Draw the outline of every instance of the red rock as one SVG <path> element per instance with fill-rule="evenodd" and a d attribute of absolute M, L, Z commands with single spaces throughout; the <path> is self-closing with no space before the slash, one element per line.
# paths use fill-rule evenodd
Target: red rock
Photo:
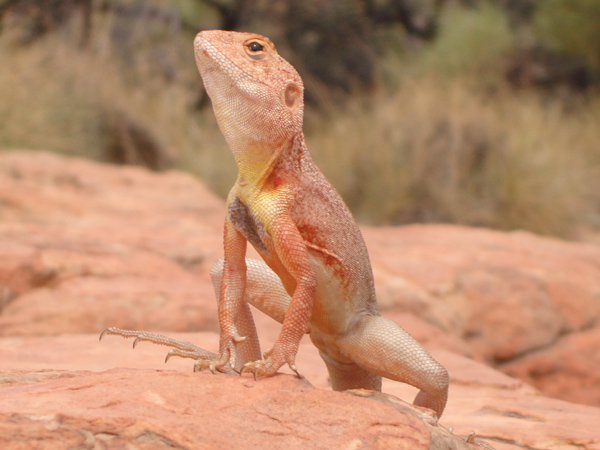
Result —
<path fill-rule="evenodd" d="M 10 448 L 31 448 L 39 444 L 45 449 L 109 447 L 213 449 L 231 448 L 254 449 L 274 448 L 297 449 L 365 448 L 382 449 L 424 449 L 444 446 L 467 450 L 469 446 L 437 425 L 431 417 L 418 411 L 404 412 L 382 402 L 314 388 L 305 382 L 283 375 L 260 381 L 234 376 L 217 377 L 204 374 L 182 373 L 169 371 L 118 369 L 102 373 L 68 372 L 43 373 L 40 381 L 21 385 L 15 383 L 2 389 L 3 401 L 0 405 L 0 435 Z"/>
<path fill-rule="evenodd" d="M 15 152 L 1 154 L 0 173 L 0 264 L 0 284 L 4 300 L 0 318 L 0 335 L 32 335 L 96 331 L 109 326 L 179 330 L 216 329 L 216 306 L 207 271 L 220 254 L 224 204 L 189 175 L 173 172 L 157 174 L 135 167 L 116 167 L 84 160 L 45 153 Z"/>
<path fill-rule="evenodd" d="M 600 406 L 600 360 L 590 356 L 591 349 L 600 349 L 600 335 L 596 332 L 585 333 L 580 339 L 566 339 L 592 327 L 597 331 L 600 320 L 600 247 L 592 244 L 571 243 L 520 232 L 509 233 L 447 225 L 416 225 L 404 227 L 364 230 L 371 257 L 378 291 L 383 307 L 392 310 L 409 311 L 436 326 L 452 339 L 439 339 L 446 347 L 505 369 L 554 396 Z M 540 355 L 554 355 L 554 345 L 560 345 L 560 354 L 566 355 L 563 363 L 553 362 L 553 370 L 534 370 L 539 358 L 526 358 L 530 353 L 545 349 Z M 580 340 L 585 340 L 586 351 L 580 352 Z"/>
<path fill-rule="evenodd" d="M 551 347 L 535 351 L 501 366 L 500 369 L 510 375 L 516 377 L 536 386 L 546 394 L 553 397 L 584 404 L 593 405 L 600 405 L 600 374 L 597 369 L 600 365 L 600 353 L 599 349 L 600 337 L 600 328 L 595 328 L 576 333 L 572 333 L 561 338 Z"/>
<path fill-rule="evenodd" d="M 0 338 L 0 441 L 9 448 L 32 448 L 33 440 L 43 439 L 46 449 L 73 448 L 79 441 L 116 448 L 120 445 L 142 445 L 147 438 L 146 448 L 161 448 L 162 444 L 183 448 L 360 448 L 362 442 L 365 448 L 465 448 L 432 420 L 431 414 L 384 395 L 361 392 L 361 399 L 327 390 L 327 372 L 314 347 L 307 339 L 301 344 L 297 366 L 314 388 L 288 375 L 254 381 L 251 376 L 244 377 L 191 373 L 192 361 L 172 358 L 165 367 L 162 362 L 167 349 L 142 342 L 132 351 L 130 340 L 108 335 L 99 343 L 97 335 L 64 335 L 59 336 Z M 499 450 L 515 450 L 525 448 L 563 448 L 600 449 L 600 437 L 596 428 L 600 415 L 600 409 L 547 398 L 525 384 L 478 363 L 445 351 L 433 350 L 434 356 L 448 368 L 451 378 L 450 400 L 440 423 L 445 427 L 452 427 L 456 435 L 466 435 L 472 431 Z M 172 333 L 173 337 L 190 341 L 213 351 L 218 345 L 218 335 L 214 333 Z M 415 394 L 415 388 L 386 380 L 383 390 L 409 403 Z"/>
<path fill-rule="evenodd" d="M 225 205 L 191 176 L 176 172 L 152 173 L 137 167 L 117 167 L 65 156 L 20 151 L 0 154 L 0 336 L 13 337 L 99 332 L 107 326 L 164 331 L 216 330 L 216 304 L 207 272 L 213 261 L 222 254 L 222 227 Z M 370 250 L 382 312 L 393 318 L 432 348 L 443 348 L 494 364 L 559 397 L 600 405 L 600 364 L 593 350 L 600 347 L 598 324 L 600 320 L 600 246 L 570 243 L 521 232 L 507 233 L 448 225 L 419 225 L 394 228 L 363 229 Z M 279 327 L 259 314 L 257 318 L 265 348 L 276 338 Z"/>
<path fill-rule="evenodd" d="M 399 306 L 426 319 L 446 331 L 466 340 L 476 353 L 490 361 L 508 359 L 556 341 L 563 333 L 585 329 L 600 320 L 600 247 L 591 244 L 569 243 L 521 232 L 507 233 L 449 225 L 414 225 L 399 228 L 365 229 L 364 233 L 369 247 L 378 289 L 383 307 Z M 388 289 L 388 282 L 395 288 Z"/>

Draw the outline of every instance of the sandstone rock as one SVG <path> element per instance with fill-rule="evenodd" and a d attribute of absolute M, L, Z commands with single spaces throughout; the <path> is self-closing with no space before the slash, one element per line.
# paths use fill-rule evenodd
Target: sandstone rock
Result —
<path fill-rule="evenodd" d="M 412 313 L 439 327 L 445 334 L 453 337 L 438 341 L 456 351 L 496 365 L 557 397 L 600 406 L 600 362 L 593 350 L 600 348 L 600 334 L 596 331 L 600 322 L 600 247 L 592 244 L 571 243 L 520 232 L 507 233 L 448 225 L 415 225 L 405 227 L 364 230 L 371 257 L 380 299 L 389 316 L 395 309 Z M 555 361 L 552 355 L 564 355 L 563 361 Z"/>
<path fill-rule="evenodd" d="M 211 264 L 222 252 L 222 227 L 225 205 L 192 177 L 175 171 L 158 174 L 134 167 L 118 167 L 46 153 L 22 152 L 0 153 L 0 335 L 12 339 L 29 336 L 43 348 L 35 336 L 98 332 L 108 326 L 159 331 L 216 330 L 216 304 L 208 275 Z M 493 364 L 558 397 L 600 405 L 600 363 L 594 350 L 600 347 L 600 249 L 597 245 L 569 243 L 520 232 L 508 233 L 446 225 L 419 225 L 394 228 L 363 229 L 370 252 L 383 314 L 397 321 L 431 348 L 443 348 Z M 259 313 L 257 319 L 265 347 L 274 341 L 280 328 Z M 36 352 L 27 357 L 34 362 Z"/>
<path fill-rule="evenodd" d="M 591 405 L 600 405 L 600 374 L 598 370 L 600 366 L 600 328 L 596 327 L 585 331 L 569 334 L 561 338 L 550 347 L 535 351 L 499 367 L 504 372 L 536 386 L 547 395 L 574 402 Z"/>
<path fill-rule="evenodd" d="M 0 405 L 0 436 L 8 449 L 26 448 L 61 449 L 77 448 L 222 449 L 226 448 L 255 449 L 273 448 L 298 449 L 365 448 L 384 449 L 470 448 L 465 442 L 439 427 L 428 413 L 410 409 L 402 404 L 396 409 L 389 404 L 346 394 L 317 389 L 302 381 L 283 375 L 260 381 L 232 376 L 217 377 L 205 374 L 181 373 L 169 371 L 118 369 L 102 373 L 68 372 L 42 373 L 40 381 L 20 385 L 11 380 L 11 386 L 2 388 L 3 401 Z"/>
<path fill-rule="evenodd" d="M 441 328 L 466 340 L 477 355 L 492 361 L 510 359 L 556 341 L 560 335 L 588 328 L 600 320 L 600 247 L 590 244 L 568 243 L 523 232 L 507 233 L 448 225 L 415 225 L 397 228 L 376 229 L 368 228 L 364 230 L 371 255 L 377 285 L 384 308 L 397 306 L 423 317 Z"/>
<path fill-rule="evenodd" d="M 0 335 L 32 335 L 96 331 L 109 326 L 179 330 L 216 329 L 216 305 L 208 274 L 211 264 L 222 252 L 223 203 L 190 176 L 175 171 L 158 174 L 134 167 L 115 167 L 81 159 L 37 152 L 15 152 L 0 155 L 0 286 Z"/>
<path fill-rule="evenodd" d="M 132 448 L 242 448 L 376 448 L 387 449 L 410 448 L 468 448 L 437 425 L 426 410 L 413 408 L 394 398 L 365 391 L 354 393 L 364 398 L 328 391 L 326 368 L 314 348 L 306 339 L 301 345 L 297 364 L 306 381 L 297 380 L 288 374 L 254 381 L 250 375 L 244 377 L 191 373 L 192 361 L 173 358 L 164 366 L 165 348 L 145 343 L 132 350 L 130 341 L 109 335 L 99 343 L 97 335 L 64 335 L 60 336 L 0 338 L 0 440 L 7 449 L 30 448 L 57 449 L 72 448 L 117 448 L 128 445 Z M 448 368 L 451 378 L 450 400 L 440 423 L 444 427 L 452 427 L 455 435 L 467 435 L 472 431 L 499 450 L 513 450 L 528 448 L 600 449 L 600 436 L 597 432 L 600 409 L 546 398 L 530 386 L 478 363 L 445 351 L 433 350 L 433 355 Z M 168 334 L 214 350 L 218 347 L 218 334 L 207 332 Z M 409 403 L 414 396 L 415 388 L 386 380 L 383 390 Z M 33 442 L 41 442 L 45 446 L 33 447 Z"/>

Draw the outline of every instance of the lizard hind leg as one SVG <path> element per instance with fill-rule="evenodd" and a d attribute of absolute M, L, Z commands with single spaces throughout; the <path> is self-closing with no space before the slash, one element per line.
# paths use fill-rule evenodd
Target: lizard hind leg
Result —
<path fill-rule="evenodd" d="M 364 315 L 359 321 L 338 343 L 341 351 L 363 369 L 389 379 L 406 383 L 421 389 L 414 401 L 415 405 L 430 408 L 440 417 L 446 405 L 448 394 L 449 378 L 447 370 L 434 359 L 418 342 L 396 323 L 380 316 L 372 316 Z"/>

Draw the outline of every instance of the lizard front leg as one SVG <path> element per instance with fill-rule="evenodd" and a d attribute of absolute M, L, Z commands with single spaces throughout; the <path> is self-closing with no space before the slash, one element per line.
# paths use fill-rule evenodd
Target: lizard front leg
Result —
<path fill-rule="evenodd" d="M 219 358 L 212 361 L 207 361 L 209 368 L 213 371 L 229 363 L 233 369 L 239 372 L 246 363 L 259 359 L 261 355 L 258 337 L 252 314 L 248 305 L 244 300 L 247 278 L 247 269 L 245 258 L 247 243 L 246 239 L 241 232 L 236 229 L 228 218 L 225 222 L 224 233 L 224 256 L 223 267 L 218 299 L 218 313 L 220 332 Z"/>
<path fill-rule="evenodd" d="M 245 364 L 243 369 L 258 374 L 267 376 L 272 375 L 283 365 L 287 363 L 290 368 L 298 374 L 295 364 L 295 358 L 301 338 L 305 334 L 312 311 L 317 285 L 317 278 L 311 265 L 307 247 L 298 229 L 292 219 L 287 215 L 280 214 L 274 219 L 271 234 L 276 253 L 284 268 L 294 279 L 296 283 L 295 289 L 286 311 L 280 334 L 273 347 L 266 352 L 263 359 Z"/>
<path fill-rule="evenodd" d="M 282 324 L 284 320 L 285 314 L 290 302 L 291 298 L 282 284 L 281 280 L 273 270 L 262 260 L 251 258 L 246 258 L 246 285 L 244 301 L 250 304 L 265 314 Z M 218 300 L 221 296 L 220 293 L 223 273 L 224 259 L 220 257 L 213 265 L 210 272 L 211 279 L 215 290 L 215 296 Z M 240 328 L 240 333 L 245 333 Z"/>

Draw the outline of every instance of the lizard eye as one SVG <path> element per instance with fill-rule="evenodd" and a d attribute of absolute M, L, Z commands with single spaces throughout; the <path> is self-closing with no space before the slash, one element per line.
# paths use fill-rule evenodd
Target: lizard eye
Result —
<path fill-rule="evenodd" d="M 265 47 L 257 42 L 252 42 L 248 44 L 248 47 L 251 52 L 258 52 L 263 50 L 264 48 Z"/>
<path fill-rule="evenodd" d="M 251 40 L 244 45 L 246 52 L 252 59 L 259 60 L 265 58 L 267 55 L 265 45 L 259 41 L 255 40 Z"/>

